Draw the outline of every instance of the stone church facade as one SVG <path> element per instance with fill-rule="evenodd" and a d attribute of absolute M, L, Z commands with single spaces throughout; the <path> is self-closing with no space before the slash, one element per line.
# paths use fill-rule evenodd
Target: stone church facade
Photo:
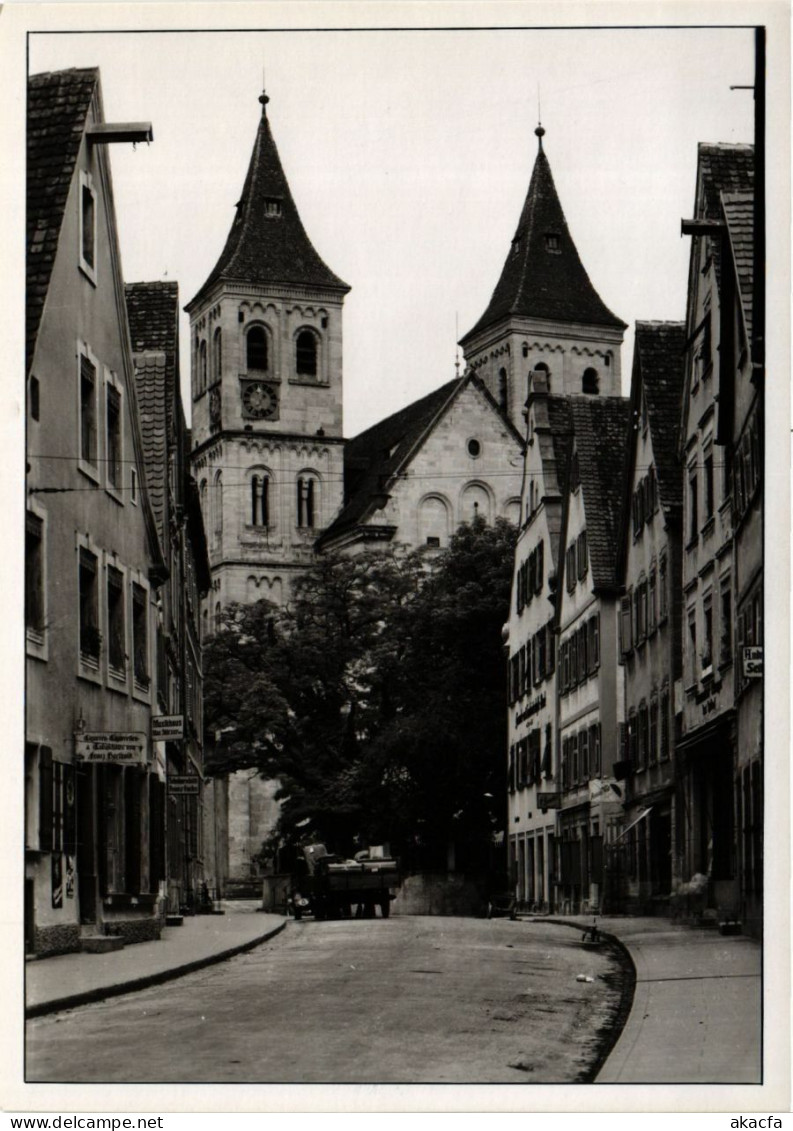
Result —
<path fill-rule="evenodd" d="M 519 521 L 529 373 L 542 373 L 555 393 L 611 393 L 619 389 L 622 322 L 609 312 L 591 285 L 567 229 L 541 142 L 527 201 L 501 277 L 484 315 L 462 340 L 466 371 L 350 440 L 343 439 L 342 308 L 349 287 L 321 260 L 302 224 L 277 152 L 263 93 L 261 115 L 246 180 L 226 244 L 212 273 L 186 308 L 191 318 L 193 473 L 198 484 L 210 556 L 212 589 L 203 611 L 204 635 L 211 634 L 228 604 L 268 599 L 280 605 L 288 599 L 290 583 L 319 551 L 354 553 L 370 546 L 443 549 L 460 523 L 477 517 Z M 229 875 L 233 885 L 258 874 L 256 855 L 277 816 L 274 783 L 264 783 L 248 770 L 229 779 Z M 550 302 L 521 303 L 527 276 L 535 280 L 537 294 L 553 293 Z"/>

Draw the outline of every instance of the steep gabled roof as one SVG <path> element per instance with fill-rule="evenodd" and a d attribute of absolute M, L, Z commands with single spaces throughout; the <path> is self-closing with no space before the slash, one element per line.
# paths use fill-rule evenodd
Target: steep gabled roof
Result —
<path fill-rule="evenodd" d="M 515 438 L 516 444 L 523 444 L 520 436 L 481 382 L 470 372 L 448 382 L 436 390 L 386 418 L 347 442 L 344 455 L 345 505 L 337 518 L 318 540 L 319 546 L 365 521 L 377 507 L 378 501 L 397 475 L 404 469 L 431 428 L 467 385 L 471 385 L 480 393 Z"/>
<path fill-rule="evenodd" d="M 752 342 L 752 329 L 754 263 L 753 259 L 754 251 L 753 233 L 754 229 L 754 194 L 747 192 L 722 194 L 722 204 L 739 289 L 744 318 L 747 341 Z"/>
<path fill-rule="evenodd" d="M 685 371 L 684 366 L 685 324 L 681 322 L 660 322 L 638 321 L 636 325 L 634 375 L 638 367 L 646 405 L 661 505 L 668 511 L 678 509 L 682 504 L 682 475 L 678 452 L 678 438 Z M 637 402 L 633 409 L 638 412 L 640 408 Z"/>
<path fill-rule="evenodd" d="M 320 537 L 320 544 L 356 526 L 375 509 L 376 497 L 384 492 L 387 484 L 400 469 L 420 438 L 446 405 L 458 392 L 465 378 L 455 378 L 438 389 L 379 422 L 347 442 L 344 455 L 345 505 L 336 519 Z"/>
<path fill-rule="evenodd" d="M 487 308 L 476 324 L 460 341 L 463 345 L 476 333 L 510 316 L 522 316 L 561 322 L 578 322 L 624 329 L 627 325 L 609 310 L 596 292 L 582 263 L 568 227 L 555 187 L 549 163 L 541 140 L 531 180 L 511 248 Z M 546 237 L 553 237 L 550 246 Z"/>
<path fill-rule="evenodd" d="M 176 368 L 178 360 L 178 322 L 179 312 L 178 283 L 171 281 L 157 281 L 125 284 L 125 294 L 133 353 L 144 351 L 161 351 L 165 354 L 167 379 L 169 393 L 173 394 L 177 378 Z"/>
<path fill-rule="evenodd" d="M 30 369 L 59 240 L 64 213 L 88 113 L 98 82 L 98 67 L 45 73 L 31 76 L 28 81 L 27 126 L 27 178 L 26 337 L 26 371 Z"/>
<path fill-rule="evenodd" d="M 701 205 L 697 218 L 717 219 L 721 217 L 720 194 L 725 193 L 751 192 L 754 184 L 754 146 L 746 144 L 716 143 L 698 143 L 698 168 L 701 185 Z"/>
<path fill-rule="evenodd" d="M 573 421 L 569 397 L 562 395 L 555 394 L 548 397 L 547 407 L 556 464 L 558 482 L 561 488 L 565 477 L 567 464 L 572 450 L 573 438 Z"/>
<path fill-rule="evenodd" d="M 135 366 L 139 416 L 144 452 L 147 486 L 159 533 L 163 546 L 167 545 L 166 514 L 167 469 L 168 457 L 166 415 L 166 354 L 162 351 L 140 351 L 135 354 L 134 362 Z"/>
<path fill-rule="evenodd" d="M 281 163 L 266 112 L 267 97 L 263 94 L 261 118 L 242 194 L 236 206 L 236 215 L 220 258 L 204 284 L 186 308 L 191 309 L 211 286 L 220 280 L 256 285 L 283 284 L 327 287 L 346 293 L 351 288 L 330 270 L 315 250 L 302 224 Z"/>
<path fill-rule="evenodd" d="M 594 589 L 613 588 L 617 583 L 617 561 L 624 479 L 628 455 L 630 404 L 626 397 L 570 396 L 570 402 L 583 496 L 588 548 Z"/>
<path fill-rule="evenodd" d="M 176 404 L 176 376 L 178 344 L 178 285 L 174 282 L 144 282 L 125 285 L 125 294 L 134 360 L 141 429 L 145 453 L 149 491 L 161 539 L 166 543 L 168 535 L 166 528 L 166 501 L 169 437 L 178 435 L 178 427 L 183 423 Z"/>
<path fill-rule="evenodd" d="M 698 186 L 695 206 L 697 219 L 719 220 L 723 219 L 721 199 L 723 193 L 752 193 L 754 184 L 754 146 L 745 144 L 711 143 L 699 143 L 698 148 Z M 718 282 L 721 278 L 721 242 L 717 239 L 711 239 L 711 249 Z M 696 241 L 692 241 L 692 257 Z"/>

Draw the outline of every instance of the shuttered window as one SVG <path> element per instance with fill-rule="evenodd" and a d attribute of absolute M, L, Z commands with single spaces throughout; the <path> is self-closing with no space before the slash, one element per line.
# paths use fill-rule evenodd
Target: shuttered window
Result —
<path fill-rule="evenodd" d="M 632 634 L 632 592 L 630 589 L 628 594 L 620 599 L 620 642 L 621 652 L 623 656 L 630 654 L 633 645 Z"/>
<path fill-rule="evenodd" d="M 94 469 L 98 462 L 97 408 L 96 404 L 97 390 L 97 382 L 96 367 L 86 355 L 82 354 L 80 358 L 80 458 Z"/>
<path fill-rule="evenodd" d="M 115 673 L 124 674 L 126 666 L 126 632 L 124 598 L 124 582 L 122 572 L 109 564 L 106 570 L 108 630 L 108 663 Z"/>
<path fill-rule="evenodd" d="M 43 576 L 44 556 L 43 547 L 44 525 L 42 519 L 28 511 L 26 515 L 25 572 L 25 618 L 26 628 L 40 634 L 44 629 L 44 583 Z"/>
<path fill-rule="evenodd" d="M 135 683 L 142 689 L 148 689 L 150 680 L 149 674 L 148 615 L 147 593 L 145 589 L 136 583 L 132 583 L 132 620 L 133 642 L 134 675 Z"/>

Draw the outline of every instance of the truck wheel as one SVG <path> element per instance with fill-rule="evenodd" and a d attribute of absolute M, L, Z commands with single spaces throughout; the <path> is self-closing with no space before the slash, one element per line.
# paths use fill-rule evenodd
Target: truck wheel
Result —
<path fill-rule="evenodd" d="M 380 904 L 382 918 L 386 919 L 389 918 L 390 912 L 390 899 L 386 898 Z"/>

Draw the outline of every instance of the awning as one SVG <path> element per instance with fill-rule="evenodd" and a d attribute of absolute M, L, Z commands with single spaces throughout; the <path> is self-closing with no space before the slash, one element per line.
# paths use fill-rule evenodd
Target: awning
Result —
<path fill-rule="evenodd" d="M 653 807 L 649 806 L 644 810 L 627 826 L 618 835 L 614 840 L 618 840 L 623 837 L 650 813 Z"/>

